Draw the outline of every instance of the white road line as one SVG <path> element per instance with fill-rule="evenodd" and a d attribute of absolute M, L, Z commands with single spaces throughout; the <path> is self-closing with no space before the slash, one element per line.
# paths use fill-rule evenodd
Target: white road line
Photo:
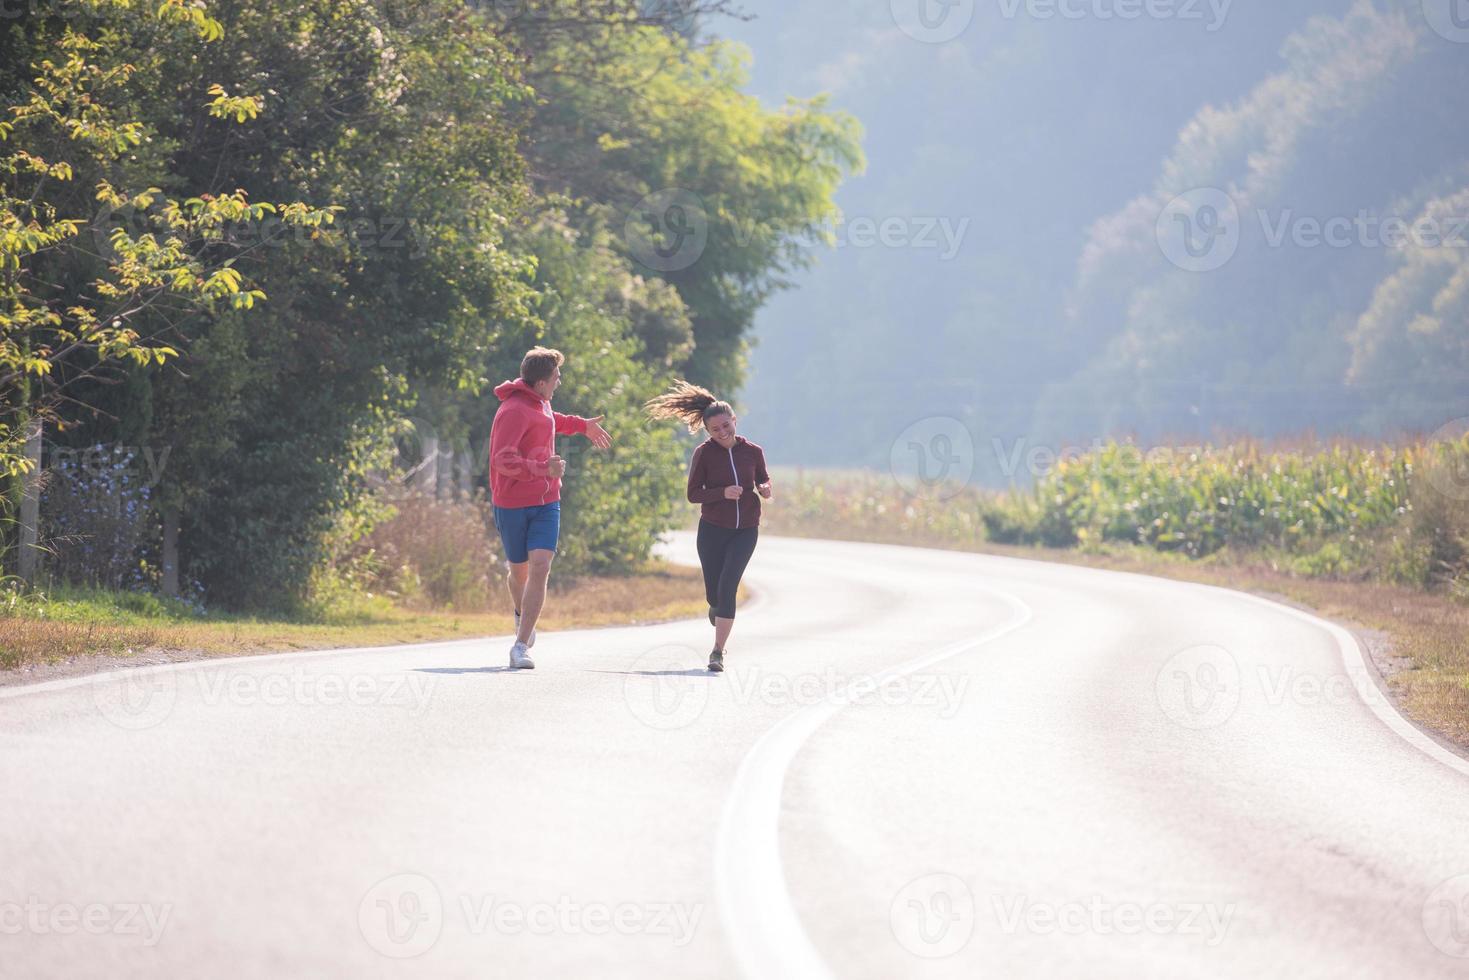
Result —
<path fill-rule="evenodd" d="M 1307 612 L 1258 596 L 1210 586 L 1233 596 L 1242 597 L 1311 624 L 1326 631 L 1336 640 L 1344 666 L 1352 681 L 1353 689 L 1358 692 L 1379 690 L 1379 686 L 1356 637 L 1340 625 Z M 1422 752 L 1459 773 L 1469 776 L 1469 761 L 1433 740 L 1399 712 L 1386 693 L 1379 697 L 1361 697 L 1363 701 L 1386 726 Z"/>
<path fill-rule="evenodd" d="M 0 688 L 0 700 L 102 683 L 111 683 L 132 678 L 215 667 L 224 667 L 354 654 L 391 652 L 400 653 L 435 650 L 483 643 L 499 637 L 476 637 L 462 639 L 421 643 L 279 652 L 273 653 L 210 657 L 142 666 L 111 669 L 32 684 L 18 684 Z M 507 640 L 514 639 L 509 633 L 502 637 Z"/>
<path fill-rule="evenodd" d="M 821 702 L 794 712 L 763 735 L 742 761 L 724 808 L 716 842 L 715 877 L 724 929 L 744 975 L 752 980 L 817 980 L 833 976 L 806 934 L 791 901 L 781 861 L 779 843 L 779 820 L 782 791 L 787 770 L 806 739 L 843 707 L 886 682 L 978 648 L 1024 626 L 1034 616 L 1030 607 L 1014 596 L 988 588 L 976 588 L 1005 602 L 1012 609 L 1011 619 L 978 638 L 956 643 L 929 655 L 850 684 Z"/>
<path fill-rule="evenodd" d="M 716 884 L 725 931 L 743 974 L 752 980 L 770 978 L 817 979 L 833 976 L 801 925 L 790 896 L 780 856 L 779 833 L 780 804 L 786 773 L 805 741 L 852 699 L 895 677 L 901 677 L 983 645 L 1025 625 L 1034 615 L 1021 599 L 991 589 L 982 590 L 1007 602 L 1015 613 L 1011 620 L 976 640 L 965 641 L 844 688 L 821 703 L 796 712 L 772 728 L 752 747 L 739 768 L 722 814 L 715 854 Z M 1182 589 L 1201 589 L 1252 602 L 1324 630 L 1335 639 L 1344 667 L 1358 692 L 1377 689 L 1359 642 L 1347 629 L 1326 619 L 1259 596 L 1230 589 L 1130 573 L 1109 573 Z M 1390 730 L 1426 755 L 1469 777 L 1469 761 L 1444 747 L 1416 727 L 1386 697 L 1361 699 Z"/>
<path fill-rule="evenodd" d="M 1180 590 L 1203 590 L 1250 602 L 1289 616 L 1325 631 L 1335 639 L 1345 669 L 1352 681 L 1355 692 L 1381 689 L 1356 637 L 1341 625 L 1317 615 L 1265 597 L 1221 586 L 1182 581 L 1142 573 L 1095 569 L 1080 565 L 1056 563 L 1036 559 L 978 554 L 989 563 L 1016 563 L 1053 568 L 1065 567 L 1076 571 L 1081 575 L 1099 574 L 1140 580 L 1154 586 L 1161 584 Z M 1469 776 L 1469 759 L 1435 740 L 1402 714 L 1384 691 L 1381 697 L 1361 699 L 1386 726 L 1420 751 L 1457 772 Z"/>

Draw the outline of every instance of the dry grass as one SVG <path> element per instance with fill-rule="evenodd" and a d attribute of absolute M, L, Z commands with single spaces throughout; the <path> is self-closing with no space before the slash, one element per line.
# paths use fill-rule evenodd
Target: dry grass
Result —
<path fill-rule="evenodd" d="M 299 623 L 240 617 L 188 621 L 180 617 L 161 615 L 156 622 L 129 622 L 114 610 L 77 608 L 40 615 L 24 609 L 0 617 L 0 666 L 12 669 L 96 659 L 98 667 L 115 666 L 114 658 L 136 658 L 141 662 L 330 648 L 386 645 L 509 634 L 514 625 L 505 588 L 496 587 L 490 597 L 492 611 L 472 613 L 402 609 L 385 600 L 368 607 L 359 607 L 336 622 Z M 703 617 L 706 613 L 701 576 L 697 569 L 653 563 L 629 576 L 558 581 L 553 573 L 551 593 L 540 623 L 551 630 L 623 625 Z"/>
<path fill-rule="evenodd" d="M 51 621 L 16 616 L 0 619 L 0 668 L 15 668 L 27 663 L 45 662 L 98 654 L 127 655 L 158 645 L 164 640 L 167 630 L 153 627 L 119 626 L 102 622 L 80 623 Z"/>

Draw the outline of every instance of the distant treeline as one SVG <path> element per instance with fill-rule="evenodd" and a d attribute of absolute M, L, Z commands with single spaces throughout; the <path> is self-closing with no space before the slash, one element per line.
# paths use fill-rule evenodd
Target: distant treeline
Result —
<path fill-rule="evenodd" d="M 817 466 L 885 468 L 894 437 L 921 419 L 951 417 L 982 442 L 1088 443 L 1095 437 L 1158 442 L 1347 435 L 1399 442 L 1469 416 L 1469 132 L 1457 94 L 1469 91 L 1469 26 L 1451 18 L 1449 0 L 1296 0 L 1290 3 L 1234 4 L 1222 29 L 1144 14 L 1135 19 L 1002 17 L 998 4 L 976 4 L 970 29 L 941 48 L 898 37 L 837 92 L 864 117 L 882 173 L 843 192 L 852 219 L 841 248 L 762 319 L 748 397 L 770 457 Z M 833 43 L 812 53 L 824 62 L 857 41 L 834 17 Z M 822 351 L 824 385 L 803 384 L 803 351 Z M 854 233 L 857 217 L 896 229 L 886 240 L 863 241 Z M 935 220 L 955 231 L 958 245 L 914 241 Z M 788 9 L 812 11 L 800 28 L 829 17 L 816 0 L 793 0 Z M 1007 476 L 993 467 L 975 477 L 999 489 Z"/>

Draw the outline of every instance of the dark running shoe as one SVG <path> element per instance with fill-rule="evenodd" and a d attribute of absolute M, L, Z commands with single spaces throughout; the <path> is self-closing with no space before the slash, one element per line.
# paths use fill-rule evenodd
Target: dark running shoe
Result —
<path fill-rule="evenodd" d="M 711 651 L 708 667 L 709 672 L 719 673 L 724 671 L 724 664 L 723 662 L 724 652 L 720 650 Z"/>

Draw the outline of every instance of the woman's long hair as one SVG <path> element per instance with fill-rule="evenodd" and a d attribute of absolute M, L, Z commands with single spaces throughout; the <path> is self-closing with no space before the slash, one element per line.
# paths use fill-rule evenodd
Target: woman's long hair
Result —
<path fill-rule="evenodd" d="M 648 401 L 644 407 L 651 418 L 657 420 L 677 420 L 686 424 L 691 433 L 699 431 L 710 418 L 723 414 L 734 414 L 730 404 L 719 399 L 706 389 L 683 380 L 678 380 L 670 387 L 669 391 Z"/>

